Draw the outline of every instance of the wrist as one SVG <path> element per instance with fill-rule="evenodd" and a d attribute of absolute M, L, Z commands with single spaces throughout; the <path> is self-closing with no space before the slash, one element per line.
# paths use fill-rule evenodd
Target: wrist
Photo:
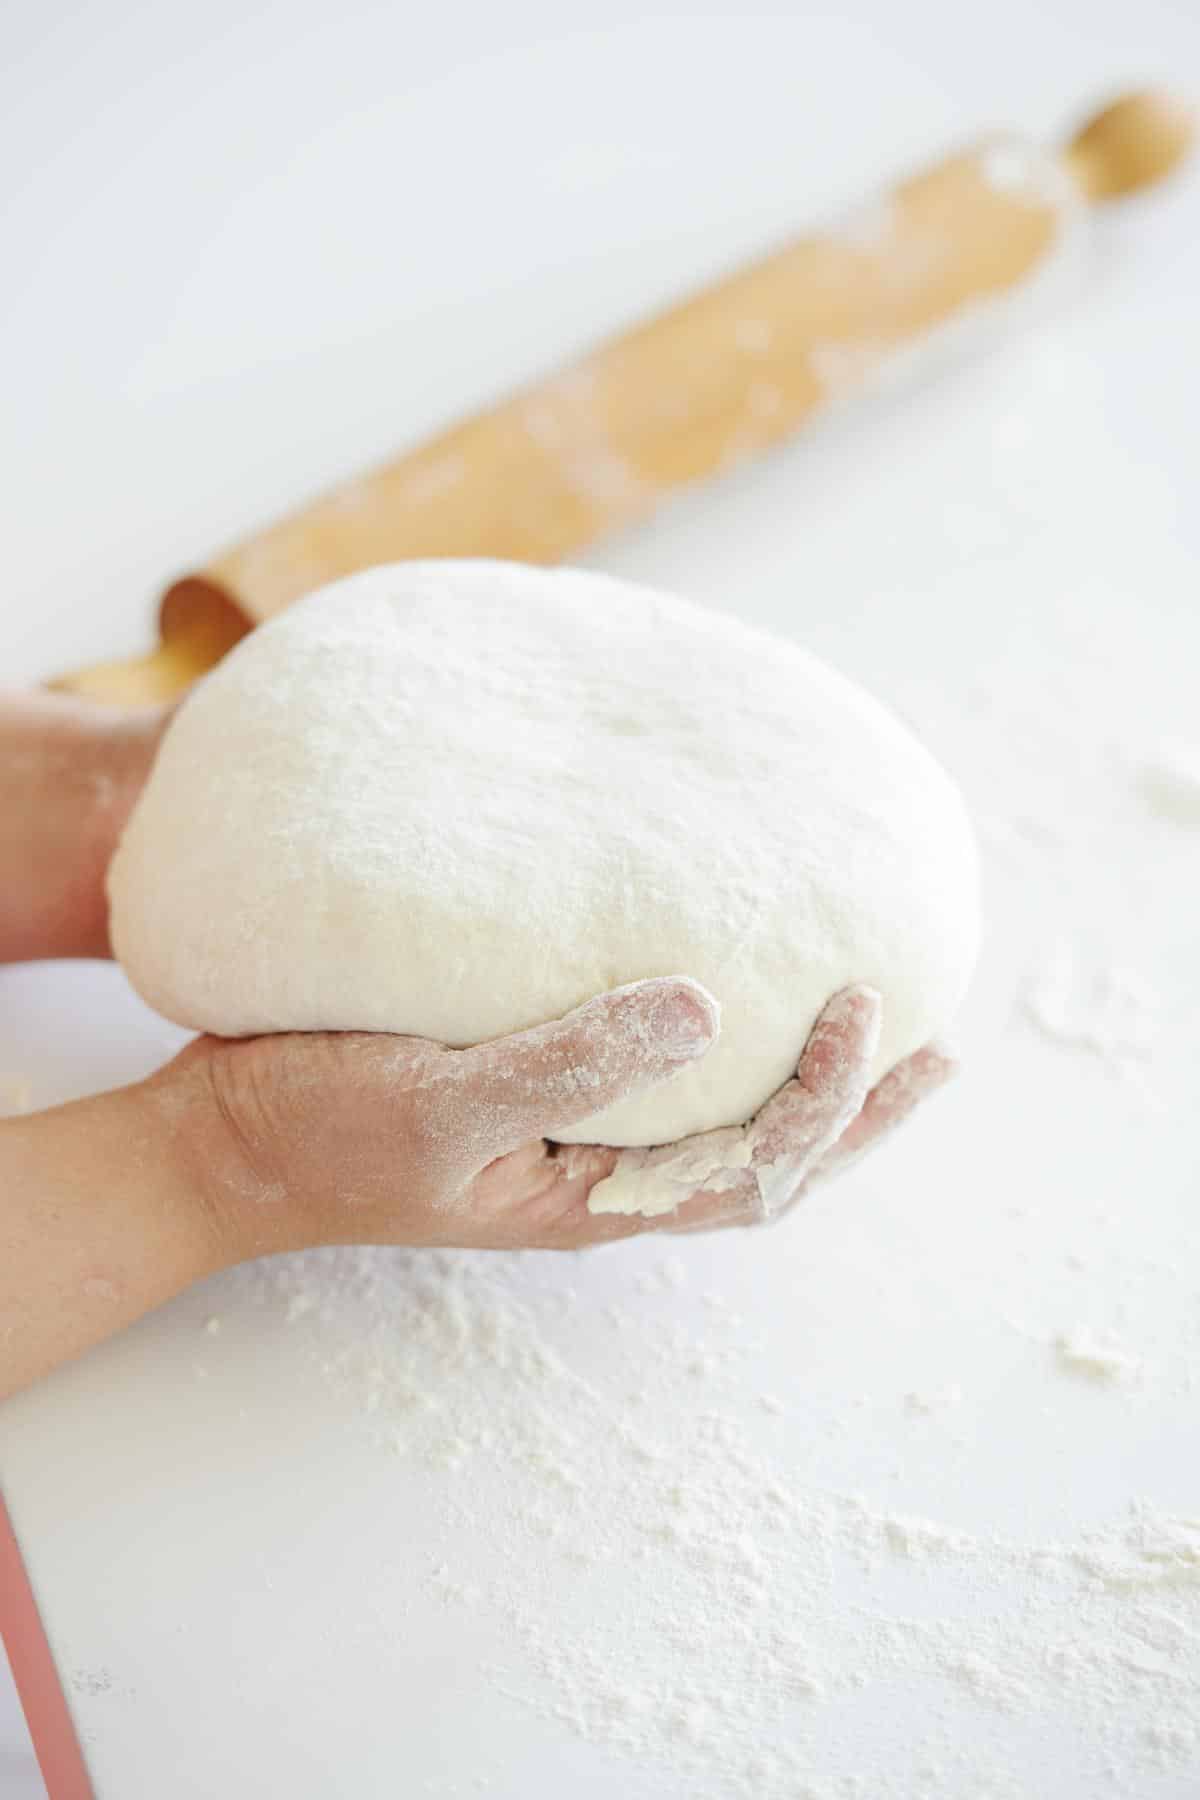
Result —
<path fill-rule="evenodd" d="M 232 1260 L 228 1247 L 202 1205 L 192 1173 L 180 1155 L 176 1122 L 153 1091 L 154 1081 L 93 1096 L 42 1112 L 0 1122 L 0 1191 L 5 1199 L 4 1254 L 0 1259 L 0 1317 L 9 1329 L 0 1332 L 0 1397 L 116 1333 Z"/>
<path fill-rule="evenodd" d="M 246 1095 L 237 1096 L 242 1083 L 228 1073 L 233 1058 L 243 1063 L 254 1054 L 254 1044 L 200 1037 L 144 1084 L 144 1104 L 156 1119 L 155 1130 L 171 1139 L 172 1184 L 188 1196 L 214 1268 L 227 1267 L 263 1255 L 307 1247 L 318 1240 L 299 1218 L 297 1205 L 277 1172 L 266 1166 L 244 1115 Z"/>
<path fill-rule="evenodd" d="M 109 954 L 105 876 L 117 842 L 148 773 L 167 716 L 159 710 L 119 714 L 89 702 L 36 693 L 0 701 L 0 866 L 16 871 L 0 893 L 0 961 Z"/>
<path fill-rule="evenodd" d="M 212 1204 L 211 1193 L 216 1171 L 206 1164 L 206 1146 L 199 1118 L 199 1098 L 190 1083 L 173 1078 L 174 1062 L 147 1078 L 103 1100 L 121 1103 L 118 1125 L 127 1140 L 117 1153 L 126 1172 L 135 1158 L 140 1183 L 153 1192 L 163 1240 L 172 1246 L 171 1260 L 178 1271 L 179 1290 L 242 1260 L 219 1210 Z"/>
<path fill-rule="evenodd" d="M 107 871 L 126 824 L 147 779 L 169 715 L 157 709 L 81 719 L 74 747 L 75 781 L 68 784 L 68 808 L 72 792 L 81 796 L 74 824 L 79 831 L 79 898 L 72 925 L 73 940 L 57 951 L 58 955 L 111 956 L 108 932 Z"/>

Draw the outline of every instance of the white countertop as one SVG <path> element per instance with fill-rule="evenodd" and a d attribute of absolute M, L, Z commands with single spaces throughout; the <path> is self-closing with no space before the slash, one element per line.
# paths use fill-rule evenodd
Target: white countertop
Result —
<path fill-rule="evenodd" d="M 896 1143 L 771 1233 L 639 1242 L 581 1259 L 328 1256 L 210 1282 L 0 1413 L 0 1478 L 101 1800 L 418 1795 L 739 1796 L 1182 1800 L 1200 1785 L 1200 1145 L 1200 825 L 1166 816 L 1146 777 L 1162 739 L 1200 740 L 1197 464 L 1200 177 L 1103 223 L 1079 298 L 985 362 L 822 430 L 676 505 L 593 558 L 792 633 L 898 707 L 964 782 L 984 842 L 989 937 L 963 1026 L 966 1074 Z M 159 580 L 297 496 L 432 427 L 928 153 L 993 121 L 1055 131 L 1086 102 L 1150 73 L 1200 85 L 1200 15 L 1180 5 L 1018 1 L 992 12 L 861 0 L 820 21 L 694 14 L 637 22 L 633 6 L 429 10 L 210 5 L 186 27 L 163 11 L 17 3 L 9 21 L 24 46 L 0 75 L 5 233 L 6 598 L 0 604 L 6 682 L 140 647 Z M 28 1078 L 36 1105 L 137 1077 L 179 1042 L 107 966 L 0 971 L 0 1077 Z"/>

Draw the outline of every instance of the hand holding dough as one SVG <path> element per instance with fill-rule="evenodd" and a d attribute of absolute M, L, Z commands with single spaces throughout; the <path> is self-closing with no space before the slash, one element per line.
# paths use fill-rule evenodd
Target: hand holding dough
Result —
<path fill-rule="evenodd" d="M 882 995 L 882 1024 L 868 1079 L 875 1083 L 949 1025 L 969 978 L 979 931 L 975 847 L 958 791 L 920 743 L 872 698 L 798 648 L 716 613 L 593 574 L 478 562 L 426 562 L 372 570 L 312 596 L 248 637 L 181 707 L 110 871 L 113 946 L 143 996 L 179 1023 L 227 1036 L 294 1030 L 368 1030 L 406 1034 L 461 1048 L 526 1030 L 622 984 L 685 971 L 720 1003 L 723 1029 L 714 1049 L 671 1082 L 593 1109 L 562 1127 L 562 1141 L 646 1147 L 746 1123 L 794 1074 L 811 1029 L 830 996 L 858 982 Z"/>
<path fill-rule="evenodd" d="M 859 986 L 834 996 L 819 1015 L 793 1077 L 746 1127 L 721 1129 L 653 1150 L 622 1150 L 610 1174 L 590 1192 L 588 1207 L 595 1214 L 636 1214 L 652 1218 L 690 1204 L 690 1214 L 672 1227 L 679 1230 L 775 1220 L 816 1182 L 840 1171 L 898 1126 L 954 1073 L 953 1061 L 933 1044 L 905 1058 L 869 1092 L 867 1083 L 880 1036 L 881 1008 L 877 993 Z"/>
<path fill-rule="evenodd" d="M 743 1133 L 753 1152 L 730 1183 L 675 1178 L 668 1209 L 592 1211 L 587 1203 L 635 1152 L 553 1142 L 592 1108 L 670 1085 L 713 1050 L 718 1026 L 716 1008 L 703 990 L 683 978 L 643 982 L 599 997 L 559 1021 L 461 1052 L 419 1040 L 360 1033 L 284 1034 L 239 1041 L 201 1038 L 151 1081 L 172 1117 L 203 1121 L 205 1208 L 238 1256 L 342 1242 L 490 1248 L 578 1248 L 663 1225 L 682 1230 L 757 1221 L 771 1215 L 837 1161 L 841 1144 L 859 1148 L 896 1120 L 892 1108 L 862 1103 L 881 1016 L 878 996 L 861 988 L 835 997 L 821 1015 L 795 1076 Z M 665 1153 L 698 1168 L 710 1147 L 700 1138 Z"/>

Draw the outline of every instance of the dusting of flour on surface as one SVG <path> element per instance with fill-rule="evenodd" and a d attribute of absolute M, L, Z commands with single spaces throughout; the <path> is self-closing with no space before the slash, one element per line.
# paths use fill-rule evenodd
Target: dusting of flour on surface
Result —
<path fill-rule="evenodd" d="M 1060 1537 L 990 1535 L 801 1479 L 746 1426 L 757 1384 L 758 1334 L 717 1292 L 703 1295 L 704 1328 L 689 1330 L 654 1304 L 689 1280 L 681 1259 L 655 1254 L 624 1304 L 607 1309 L 611 1348 L 603 1387 L 561 1353 L 579 1295 L 559 1277 L 539 1286 L 516 1280 L 523 1259 L 351 1248 L 250 1266 L 238 1280 L 338 1390 L 410 1498 L 421 1491 L 453 1526 L 456 1551 L 410 1573 L 441 1606 L 463 1615 L 466 1641 L 487 1626 L 505 1647 L 485 1662 L 493 1691 L 620 1759 L 629 1793 L 684 1792 L 695 1800 L 883 1800 L 887 1798 L 1030 1800 L 1023 1745 L 1052 1728 L 1100 1794 L 1135 1795 L 1152 1774 L 1200 1776 L 1200 1512 L 1180 1514 L 1133 1495 L 1124 1513 Z M 890 1689 L 932 1681 L 943 1700 L 917 1715 L 912 1735 L 864 1763 L 856 1726 Z M 963 1403 L 954 1384 L 904 1402 L 916 1431 Z M 783 1409 L 767 1395 L 760 1410 L 769 1421 Z"/>
<path fill-rule="evenodd" d="M 1184 825 L 1200 825 L 1200 742 L 1169 740 L 1159 745 L 1143 766 L 1143 783 L 1145 791 L 1155 811 Z"/>
<path fill-rule="evenodd" d="M 1054 1350 L 1060 1366 L 1067 1372 L 1100 1382 L 1116 1382 L 1133 1380 L 1138 1375 L 1140 1368 L 1139 1360 L 1111 1339 L 1099 1336 L 1085 1326 L 1076 1326 L 1057 1335 L 1054 1340 Z"/>
<path fill-rule="evenodd" d="M 1094 1054 L 1117 1073 L 1127 1073 L 1149 1057 L 1154 1046 L 1160 1003 L 1156 993 L 1135 970 L 1118 963 L 1091 967 L 1073 944 L 1064 941 L 1053 947 L 1026 991 L 1026 1015 L 1044 1037 L 1066 1048 Z"/>

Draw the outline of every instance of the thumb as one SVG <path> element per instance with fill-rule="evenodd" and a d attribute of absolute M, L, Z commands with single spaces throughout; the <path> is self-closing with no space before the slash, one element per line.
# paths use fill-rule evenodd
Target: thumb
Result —
<path fill-rule="evenodd" d="M 641 981 L 607 992 L 556 1021 L 460 1053 L 463 1077 L 468 1078 L 483 1141 L 492 1159 L 532 1139 L 549 1137 L 641 1090 L 659 1083 L 706 1053 L 719 1035 L 719 1005 L 703 987 L 684 976 Z"/>

